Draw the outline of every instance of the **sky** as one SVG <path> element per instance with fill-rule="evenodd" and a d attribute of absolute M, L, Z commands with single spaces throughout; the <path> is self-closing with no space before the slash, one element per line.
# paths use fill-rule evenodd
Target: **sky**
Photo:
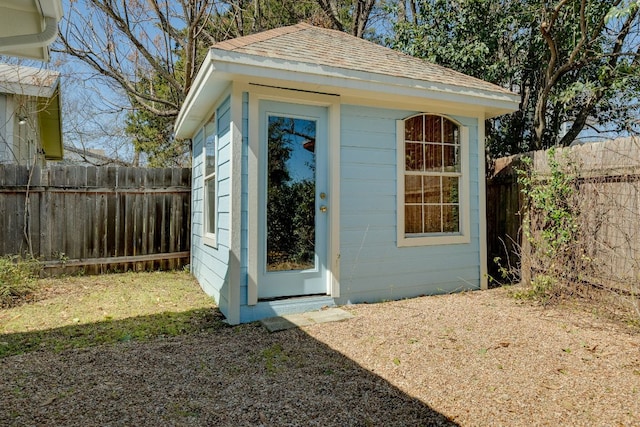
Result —
<path fill-rule="evenodd" d="M 108 83 L 92 69 L 82 61 L 56 52 L 51 52 L 51 62 L 47 64 L 34 61 L 21 61 L 26 65 L 51 69 L 61 72 L 61 95 L 63 106 L 63 131 L 65 144 L 71 145 L 81 148 L 97 148 L 105 150 L 105 154 L 127 160 L 133 157 L 132 147 L 124 133 L 124 129 L 127 111 L 118 106 L 127 104 L 126 97 L 118 87 Z M 63 0 L 63 7 L 66 16 L 70 8 L 70 0 Z M 84 1 L 73 1 L 74 7 L 83 8 Z M 594 132 L 586 132 L 580 136 L 593 139 Z"/>

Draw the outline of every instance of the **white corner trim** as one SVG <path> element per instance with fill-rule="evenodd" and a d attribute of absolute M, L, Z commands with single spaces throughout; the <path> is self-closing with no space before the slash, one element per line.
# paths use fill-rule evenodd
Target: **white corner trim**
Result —
<path fill-rule="evenodd" d="M 488 271 L 487 248 L 487 232 L 486 209 L 486 187 L 485 154 L 486 133 L 485 128 L 485 119 L 483 114 L 479 114 L 477 119 L 478 123 L 478 166 L 479 220 L 479 235 L 480 289 L 484 290 L 488 289 Z"/>
<path fill-rule="evenodd" d="M 238 324 L 240 320 L 240 294 L 241 282 L 240 277 L 242 242 L 242 217 L 241 213 L 242 197 L 242 93 L 234 87 L 231 92 L 230 101 L 231 119 L 230 128 L 231 136 L 230 140 L 231 154 L 230 174 L 231 178 L 230 196 L 231 200 L 229 213 L 231 224 L 229 248 L 229 292 L 228 296 L 229 306 L 227 317 L 230 324 Z"/>
<path fill-rule="evenodd" d="M 329 199 L 330 207 L 328 226 L 328 262 L 330 267 L 328 273 L 328 294 L 335 298 L 340 297 L 340 184 L 341 178 L 340 171 L 341 123 L 341 116 L 340 103 L 338 99 L 328 106 L 328 163 L 328 186 L 330 193 Z"/>
<path fill-rule="evenodd" d="M 257 258 L 259 245 L 258 226 L 259 216 L 258 212 L 259 206 L 258 198 L 259 190 L 259 180 L 258 176 L 260 155 L 259 126 L 259 104 L 255 96 L 249 91 L 248 122 L 248 138 L 249 142 L 248 163 L 248 222 L 247 226 L 248 230 L 248 288 L 247 305 L 256 305 L 258 301 L 258 290 L 257 286 L 258 278 L 258 262 Z"/>
<path fill-rule="evenodd" d="M 402 165 L 405 154 L 404 141 L 404 120 L 396 120 L 396 181 L 397 185 L 396 196 L 396 228 L 397 234 L 396 243 L 398 247 L 402 246 L 405 239 L 404 198 L 405 189 L 404 168 Z"/>

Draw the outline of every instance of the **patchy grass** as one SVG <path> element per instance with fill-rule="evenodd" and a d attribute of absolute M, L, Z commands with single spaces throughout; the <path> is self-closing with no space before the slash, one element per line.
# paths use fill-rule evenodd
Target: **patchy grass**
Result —
<path fill-rule="evenodd" d="M 203 293 L 193 278 L 186 272 L 154 272 L 150 273 L 130 273 L 95 276 L 70 277 L 59 279 L 44 279 L 39 281 L 39 289 L 34 302 L 11 308 L 0 309 L 0 357 L 38 350 L 60 351 L 71 348 L 81 348 L 101 344 L 137 340 L 145 340 L 198 332 L 222 327 L 221 316 L 217 310 L 214 301 Z"/>
<path fill-rule="evenodd" d="M 37 291 L 37 277 L 40 270 L 40 265 L 36 260 L 9 255 L 0 257 L 0 307 L 8 307 L 17 305 L 31 297 Z"/>

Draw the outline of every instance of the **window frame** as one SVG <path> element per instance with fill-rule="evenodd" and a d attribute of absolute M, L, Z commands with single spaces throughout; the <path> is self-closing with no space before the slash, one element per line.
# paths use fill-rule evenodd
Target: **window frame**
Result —
<path fill-rule="evenodd" d="M 422 112 L 396 121 L 397 161 L 397 247 L 404 247 L 455 244 L 464 244 L 470 242 L 470 207 L 469 188 L 470 184 L 469 165 L 469 129 L 458 121 L 444 114 Z M 456 173 L 444 172 L 428 172 L 420 176 L 434 176 L 445 177 L 458 176 L 459 232 L 451 232 L 417 233 L 413 234 L 405 233 L 405 192 L 406 160 L 405 122 L 419 116 L 436 116 L 450 121 L 459 127 L 459 148 L 460 172 Z"/>
<path fill-rule="evenodd" d="M 217 201 L 218 197 L 218 149 L 217 118 L 215 114 L 205 124 L 202 129 L 203 137 L 203 145 L 202 153 L 203 158 L 202 167 L 203 186 L 202 184 L 203 198 L 203 219 L 202 223 L 203 231 L 203 243 L 212 247 L 217 247 L 218 207 Z M 214 191 L 214 218 L 213 231 L 208 229 L 209 214 L 210 206 L 208 189 L 207 185 L 209 181 L 213 181 Z M 214 160 L 214 169 L 212 173 L 207 174 L 207 141 L 208 137 L 214 138 L 213 142 Z"/>

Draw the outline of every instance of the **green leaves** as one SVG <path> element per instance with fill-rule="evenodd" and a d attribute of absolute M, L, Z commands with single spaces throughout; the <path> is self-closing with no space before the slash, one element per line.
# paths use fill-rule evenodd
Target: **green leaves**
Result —
<path fill-rule="evenodd" d="M 576 204 L 571 203 L 571 198 L 575 192 L 575 174 L 571 172 L 571 165 L 563 165 L 556 159 L 556 150 L 553 148 L 548 150 L 547 157 L 549 168 L 549 175 L 532 174 L 527 169 L 518 171 L 518 181 L 522 188 L 522 193 L 526 196 L 531 208 L 531 216 L 541 223 L 536 226 L 539 234 L 535 238 L 530 234 L 530 243 L 539 249 L 549 258 L 554 258 L 568 246 L 575 242 L 578 230 Z M 531 160 L 524 160 L 525 168 L 530 169 Z"/>
<path fill-rule="evenodd" d="M 613 1 L 586 1 L 583 9 L 580 2 L 545 2 L 538 0 L 483 0 L 463 2 L 446 2 L 435 0 L 415 1 L 416 12 L 405 17 L 397 10 L 398 19 L 388 43 L 396 49 L 494 83 L 521 94 L 520 110 L 512 114 L 490 120 L 487 127 L 488 149 L 496 157 L 550 147 L 557 144 L 568 145 L 589 125 L 608 130 L 619 129 L 640 131 L 636 105 L 640 74 L 640 69 L 637 65 L 640 39 L 639 0 L 628 0 L 615 7 Z M 625 33 L 625 24 L 629 24 L 629 33 Z"/>
<path fill-rule="evenodd" d="M 24 259 L 18 256 L 5 256 L 0 258 L 0 307 L 13 305 L 18 303 L 33 293 L 37 288 L 37 278 L 41 268 L 40 264 L 37 260 L 28 258 Z"/>
<path fill-rule="evenodd" d="M 604 20 L 608 23 L 612 22 L 611 21 L 623 19 L 629 17 L 633 13 L 637 11 L 640 6 L 640 0 L 630 0 L 632 1 L 625 2 L 621 5 L 612 6 L 606 16 Z"/>

